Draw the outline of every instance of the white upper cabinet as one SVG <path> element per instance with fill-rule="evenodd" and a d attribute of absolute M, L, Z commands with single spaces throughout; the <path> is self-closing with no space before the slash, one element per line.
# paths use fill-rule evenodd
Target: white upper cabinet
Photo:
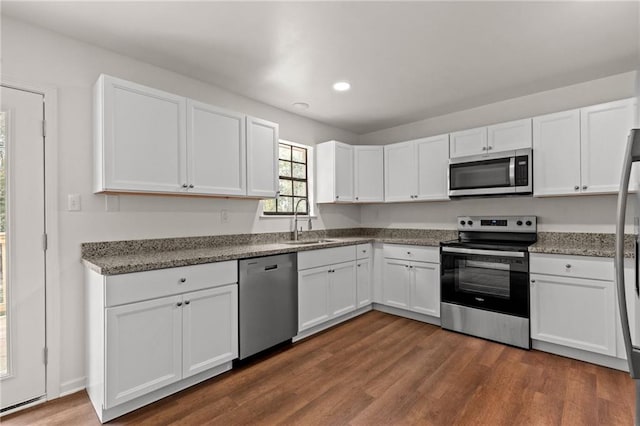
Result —
<path fill-rule="evenodd" d="M 384 202 L 384 146 L 354 146 L 354 184 L 355 202 Z"/>
<path fill-rule="evenodd" d="M 385 146 L 385 198 L 386 202 L 401 201 L 439 200 L 448 199 L 447 190 L 447 170 L 449 150 L 449 135 L 439 135 Z"/>
<path fill-rule="evenodd" d="M 247 138 L 246 145 L 247 154 L 246 158 L 247 170 L 247 196 L 265 198 L 273 198 L 277 195 L 279 178 L 278 169 L 278 152 L 279 130 L 278 124 L 252 117 L 247 117 Z"/>
<path fill-rule="evenodd" d="M 417 193 L 417 159 L 415 155 L 415 146 L 413 141 L 386 145 L 384 148 L 384 168 L 385 174 L 384 179 L 385 185 L 384 189 L 385 201 L 411 201 Z"/>
<path fill-rule="evenodd" d="M 533 118 L 534 174 L 534 196 L 616 193 L 619 189 L 619 182 L 625 146 L 630 129 L 634 127 L 637 104 L 635 98 L 597 105 Z M 638 190 L 637 172 L 634 165 L 630 189 Z"/>
<path fill-rule="evenodd" d="M 448 172 L 449 135 L 443 135 L 425 138 L 414 141 L 418 168 L 417 172 L 418 188 L 415 199 L 420 200 L 444 200 L 448 199 L 448 184 L 447 180 Z"/>
<path fill-rule="evenodd" d="M 317 171 L 317 203 L 329 203 L 354 202 L 354 151 L 353 146 L 335 141 L 330 141 L 316 145 Z"/>
<path fill-rule="evenodd" d="M 213 194 L 246 195 L 245 146 L 245 115 L 224 110 L 193 100 L 187 100 L 187 148 L 189 192 L 200 194 Z"/>
<path fill-rule="evenodd" d="M 450 158 L 453 158 L 469 156 L 485 154 L 487 151 L 487 127 L 481 127 L 472 129 L 456 132 L 450 134 Z"/>
<path fill-rule="evenodd" d="M 277 194 L 277 163 L 278 125 L 155 89 L 102 74 L 95 85 L 94 192 L 123 192 L 239 196 L 270 198 Z"/>
<path fill-rule="evenodd" d="M 581 190 L 586 193 L 610 193 L 618 191 L 624 153 L 629 133 L 634 126 L 637 106 L 636 98 L 597 105 L 581 109 L 581 179 Z M 636 184 L 632 189 L 638 189 Z M 637 179 L 632 180 L 637 184 Z"/>
<path fill-rule="evenodd" d="M 503 151 L 520 149 L 525 148 L 531 148 L 532 144 L 532 121 L 529 117 L 528 119 L 519 120 L 488 126 L 487 131 L 488 138 L 487 143 L 487 149 L 490 151 Z"/>
<path fill-rule="evenodd" d="M 580 188 L 580 110 L 572 110 L 533 118 L 533 175 L 534 183 L 533 188 L 535 196 L 552 195 L 562 195 L 579 192 Z"/>
<path fill-rule="evenodd" d="M 101 75 L 95 86 L 95 138 L 98 143 L 95 148 L 94 192 L 112 191 L 133 192 L 176 192 L 183 191 L 182 185 L 187 182 L 186 161 L 186 102 L 185 98 L 105 75 Z"/>

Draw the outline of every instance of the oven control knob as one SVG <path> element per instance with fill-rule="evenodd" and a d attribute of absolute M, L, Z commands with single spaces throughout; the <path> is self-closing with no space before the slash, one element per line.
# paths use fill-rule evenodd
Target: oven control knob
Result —
<path fill-rule="evenodd" d="M 460 225 L 464 226 L 466 223 L 463 219 L 461 222 L 460 220 Z"/>
<path fill-rule="evenodd" d="M 520 220 L 519 220 L 515 223 L 519 226 L 522 226 L 523 224 L 524 223 Z"/>
<path fill-rule="evenodd" d="M 528 226 L 531 226 L 532 224 L 532 222 L 530 221 L 526 221 L 526 223 L 524 223 Z"/>
<path fill-rule="evenodd" d="M 470 220 L 467 222 L 469 226 L 473 225 L 473 221 L 471 220 Z"/>

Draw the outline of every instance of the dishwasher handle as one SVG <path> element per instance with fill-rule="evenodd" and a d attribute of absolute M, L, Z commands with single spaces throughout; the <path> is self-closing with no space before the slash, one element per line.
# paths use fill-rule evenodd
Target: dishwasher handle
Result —
<path fill-rule="evenodd" d="M 278 265 L 276 264 L 272 265 L 269 265 L 264 267 L 265 272 L 266 271 L 273 270 L 278 268 Z"/>

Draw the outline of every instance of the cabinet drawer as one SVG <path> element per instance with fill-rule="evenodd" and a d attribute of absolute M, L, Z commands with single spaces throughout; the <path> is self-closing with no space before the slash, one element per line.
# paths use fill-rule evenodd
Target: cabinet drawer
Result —
<path fill-rule="evenodd" d="M 105 306 L 112 306 L 161 297 L 229 284 L 237 282 L 237 260 L 205 264 L 132 273 L 105 277 Z"/>
<path fill-rule="evenodd" d="M 355 260 L 356 258 L 356 245 L 348 246 L 306 251 L 298 253 L 298 270 L 302 270 L 327 265 L 340 263 Z"/>
<path fill-rule="evenodd" d="M 571 277 L 614 281 L 614 266 L 612 258 L 607 258 L 578 256 L 547 254 L 538 254 L 532 253 L 530 256 L 530 272 L 533 273 Z"/>
<path fill-rule="evenodd" d="M 360 244 L 356 246 L 356 258 L 359 259 L 364 259 L 372 257 L 372 245 L 371 243 L 367 243 L 365 244 Z"/>
<path fill-rule="evenodd" d="M 383 256 L 386 258 L 390 258 L 424 262 L 439 263 L 439 247 L 410 246 L 389 244 L 384 244 L 383 251 Z"/>

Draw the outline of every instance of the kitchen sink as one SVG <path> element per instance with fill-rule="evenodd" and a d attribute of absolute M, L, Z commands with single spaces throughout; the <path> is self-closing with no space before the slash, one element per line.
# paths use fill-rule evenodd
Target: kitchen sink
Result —
<path fill-rule="evenodd" d="M 337 240 L 325 239 L 319 239 L 321 240 L 301 241 L 288 241 L 284 242 L 284 244 L 297 245 L 301 245 L 316 244 L 334 242 Z"/>

